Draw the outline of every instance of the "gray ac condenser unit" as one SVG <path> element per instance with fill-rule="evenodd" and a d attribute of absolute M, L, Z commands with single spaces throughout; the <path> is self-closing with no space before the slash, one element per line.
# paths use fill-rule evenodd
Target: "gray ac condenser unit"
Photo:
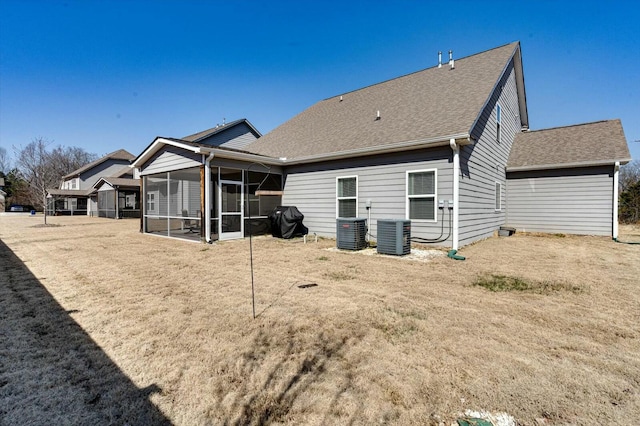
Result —
<path fill-rule="evenodd" d="M 360 250 L 366 248 L 367 243 L 366 240 L 367 227 L 365 218 L 338 218 L 336 221 L 336 227 L 337 249 L 353 250 Z"/>
<path fill-rule="evenodd" d="M 377 252 L 381 254 L 396 255 L 400 256 L 409 254 L 411 250 L 411 221 L 402 219 L 385 219 L 377 221 Z"/>

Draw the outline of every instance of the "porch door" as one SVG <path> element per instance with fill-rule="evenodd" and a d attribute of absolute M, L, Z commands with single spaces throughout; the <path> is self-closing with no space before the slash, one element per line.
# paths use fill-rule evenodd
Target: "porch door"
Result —
<path fill-rule="evenodd" d="M 244 234 L 243 201 L 243 186 L 242 182 L 221 180 L 219 189 L 220 195 L 220 222 L 219 236 L 220 240 L 243 238 Z"/>

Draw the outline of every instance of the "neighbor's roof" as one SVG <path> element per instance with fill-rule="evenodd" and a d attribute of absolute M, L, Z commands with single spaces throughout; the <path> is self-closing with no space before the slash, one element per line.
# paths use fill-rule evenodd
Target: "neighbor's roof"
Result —
<path fill-rule="evenodd" d="M 620 119 L 614 119 L 589 123 L 518 133 L 515 138 L 507 165 L 509 171 L 545 169 L 568 167 L 590 166 L 630 162 L 631 158 Z"/>
<path fill-rule="evenodd" d="M 99 159 L 89 163 L 74 171 L 62 177 L 62 179 L 65 179 L 80 175 L 82 173 L 110 159 L 119 160 L 124 160 L 131 161 L 136 157 L 124 149 L 120 149 L 104 156 Z"/>
<path fill-rule="evenodd" d="M 125 187 L 140 188 L 140 180 L 131 178 L 109 177 L 102 177 L 92 186 L 96 189 L 100 188 L 104 182 L 113 187 Z"/>
<path fill-rule="evenodd" d="M 192 142 L 199 142 L 199 141 L 221 132 L 225 131 L 242 123 L 246 123 L 246 124 L 256 137 L 261 137 L 261 133 L 245 118 L 243 118 L 224 124 L 220 125 L 216 125 L 216 127 L 212 128 L 190 135 L 183 137 L 182 140 Z"/>
<path fill-rule="evenodd" d="M 353 152 L 415 142 L 469 137 L 473 126 L 512 57 L 520 52 L 519 43 L 515 42 L 488 51 L 456 60 L 454 69 L 447 63 L 387 81 L 320 101 L 246 147 L 250 151 L 267 156 L 305 159 L 340 152 Z M 525 104 L 521 108 L 521 118 L 523 125 L 527 125 L 526 108 Z M 376 120 L 378 110 L 381 118 Z"/>
<path fill-rule="evenodd" d="M 49 195 L 56 196 L 68 196 L 72 197 L 83 196 L 90 196 L 94 191 L 93 187 L 85 190 L 61 189 L 48 189 L 47 192 Z"/>

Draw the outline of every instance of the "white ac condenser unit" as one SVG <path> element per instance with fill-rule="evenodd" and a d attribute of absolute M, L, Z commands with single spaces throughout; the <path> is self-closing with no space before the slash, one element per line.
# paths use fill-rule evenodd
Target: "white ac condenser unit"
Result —
<path fill-rule="evenodd" d="M 367 245 L 366 238 L 367 229 L 366 218 L 338 218 L 336 221 L 336 227 L 337 249 L 353 250 L 360 250 L 366 248 Z"/>
<path fill-rule="evenodd" d="M 403 219 L 381 219 L 377 221 L 377 252 L 381 254 L 396 255 L 400 256 L 409 254 L 411 250 L 411 221 Z"/>

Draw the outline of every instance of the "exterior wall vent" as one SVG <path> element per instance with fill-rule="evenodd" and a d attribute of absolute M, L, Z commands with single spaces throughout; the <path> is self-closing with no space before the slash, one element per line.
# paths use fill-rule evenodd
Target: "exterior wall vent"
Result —
<path fill-rule="evenodd" d="M 403 219 L 386 219 L 377 221 L 377 252 L 381 254 L 396 255 L 401 256 L 409 254 L 411 250 L 411 221 Z"/>
<path fill-rule="evenodd" d="M 336 223 L 337 249 L 354 250 L 360 250 L 366 248 L 367 245 L 366 238 L 367 229 L 366 218 L 337 218 Z"/>

